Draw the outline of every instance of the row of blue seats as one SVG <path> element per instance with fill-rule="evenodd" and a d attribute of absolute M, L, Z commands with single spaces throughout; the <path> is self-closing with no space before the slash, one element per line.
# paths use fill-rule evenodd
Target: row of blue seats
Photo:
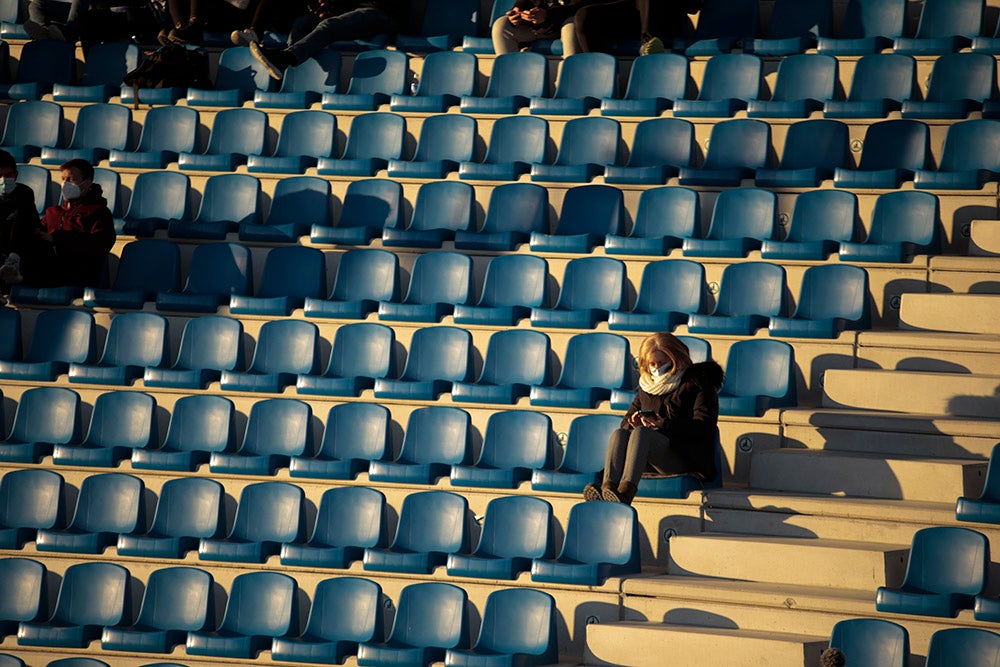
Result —
<path fill-rule="evenodd" d="M 486 598 L 477 640 L 473 646 L 469 618 L 475 615 L 464 588 L 436 581 L 409 584 L 400 591 L 390 632 L 386 636 L 384 610 L 393 606 L 377 582 L 357 577 L 338 577 L 321 580 L 314 590 L 305 627 L 300 630 L 299 613 L 301 593 L 297 581 L 287 574 L 267 571 L 240 573 L 230 584 L 221 622 L 216 617 L 217 582 L 209 571 L 190 567 L 172 567 L 153 570 L 145 583 L 140 609 L 133 622 L 129 595 L 143 585 L 119 564 L 95 561 L 70 565 L 61 578 L 56 605 L 46 617 L 44 564 L 29 559 L 11 558 L 0 560 L 0 579 L 8 590 L 19 590 L 20 596 L 5 596 L 0 611 L 0 630 L 5 635 L 17 631 L 17 645 L 80 649 L 99 639 L 101 650 L 167 654 L 182 646 L 185 655 L 252 660 L 268 649 L 273 660 L 339 665 L 355 654 L 359 665 L 427 665 L 447 659 L 449 665 L 480 666 L 495 664 L 554 664 L 558 662 L 557 612 L 552 595 L 531 588 L 497 589 Z M 88 667 L 107 664 L 94 658 Z"/>
<path fill-rule="evenodd" d="M 231 526 L 224 520 L 225 492 L 220 482 L 204 477 L 187 477 L 164 482 L 152 522 L 147 528 L 141 500 L 146 488 L 138 477 L 121 473 L 93 474 L 82 481 L 71 521 L 62 526 L 55 504 L 62 500 L 63 480 L 57 473 L 40 469 L 20 469 L 4 476 L 5 520 L 19 526 L 3 530 L 20 538 L 6 541 L 9 549 L 33 541 L 38 552 L 102 554 L 108 546 L 116 546 L 117 556 L 181 559 L 194 549 L 200 560 L 261 564 L 278 555 L 282 565 L 344 569 L 361 560 L 364 570 L 428 575 L 443 565 L 450 576 L 511 580 L 528 571 L 535 582 L 600 585 L 609 577 L 637 573 L 641 569 L 636 511 L 627 505 L 603 503 L 578 504 L 571 509 L 560 545 L 550 503 L 532 496 L 501 496 L 488 503 L 476 547 L 472 548 L 474 519 L 464 496 L 447 491 L 421 491 L 407 495 L 400 508 L 393 540 L 389 540 L 389 508 L 381 491 L 363 486 L 340 486 L 325 491 L 313 519 L 307 518 L 308 504 L 300 487 L 286 482 L 258 482 L 242 488 Z"/>
<path fill-rule="evenodd" d="M 873 618 L 853 618 L 837 622 L 831 631 L 830 647 L 840 649 L 847 665 L 878 665 L 882 667 L 906 667 L 912 663 L 909 634 L 905 627 L 889 620 Z M 1000 660 L 1000 635 L 985 629 L 966 627 L 939 629 L 931 635 L 927 650 L 925 665 L 972 665 L 984 660 Z"/>

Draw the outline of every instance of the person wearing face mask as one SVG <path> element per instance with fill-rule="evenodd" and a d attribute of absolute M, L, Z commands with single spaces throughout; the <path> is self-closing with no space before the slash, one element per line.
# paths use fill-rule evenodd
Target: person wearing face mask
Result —
<path fill-rule="evenodd" d="M 30 187 L 17 182 L 17 163 L 10 153 L 0 150 L 0 262 L 0 280 L 6 285 L 18 283 L 23 279 L 20 269 L 21 255 L 30 256 L 39 228 L 39 218 L 34 200 L 34 194 Z"/>
<path fill-rule="evenodd" d="M 44 280 L 51 285 L 95 286 L 99 284 L 108 256 L 116 237 L 112 215 L 99 185 L 93 182 L 94 168 L 87 160 L 73 159 L 60 166 L 62 181 L 62 203 L 47 208 L 43 215 L 39 237 L 50 246 L 49 271 Z"/>
<path fill-rule="evenodd" d="M 638 355 L 639 389 L 620 426 L 610 437 L 601 486 L 589 483 L 582 492 L 586 501 L 605 500 L 631 504 L 643 473 L 665 476 L 692 474 L 707 479 L 715 477 L 714 451 L 718 416 L 718 390 L 724 377 L 721 367 L 713 361 L 692 364 L 687 346 L 672 334 L 662 332 L 651 335 L 642 342 Z"/>

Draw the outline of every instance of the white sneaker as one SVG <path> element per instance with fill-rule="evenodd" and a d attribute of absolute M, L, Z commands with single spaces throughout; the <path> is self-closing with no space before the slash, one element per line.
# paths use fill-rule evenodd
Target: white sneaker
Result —
<path fill-rule="evenodd" d="M 19 256 L 13 252 L 8 254 L 4 263 L 0 268 L 0 280 L 9 284 L 16 284 L 22 282 L 23 278 L 19 269 Z"/>
<path fill-rule="evenodd" d="M 259 38 L 255 30 L 251 28 L 240 30 L 234 30 L 230 35 L 232 43 L 236 45 L 247 45 L 260 42 Z"/>

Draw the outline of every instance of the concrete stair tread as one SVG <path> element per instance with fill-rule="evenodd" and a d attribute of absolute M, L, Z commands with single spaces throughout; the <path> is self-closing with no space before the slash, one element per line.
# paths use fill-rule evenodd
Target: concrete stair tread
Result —
<path fill-rule="evenodd" d="M 750 543 L 775 547 L 809 547 L 821 549 L 842 550 L 854 550 L 878 552 L 889 550 L 908 549 L 909 544 L 879 543 L 857 540 L 851 540 L 824 538 L 791 537 L 753 534 L 727 533 L 712 533 L 708 532 L 695 535 L 678 535 L 670 538 L 672 543 L 676 540 L 708 540 L 726 543 Z"/>
<path fill-rule="evenodd" d="M 912 348 L 923 351 L 931 350 L 991 352 L 1000 352 L 1000 334 L 986 333 L 963 333 L 963 331 L 887 330 L 858 332 L 857 343 L 859 347 L 885 347 Z M 1000 295 L 956 294 L 907 294 L 903 297 L 915 297 L 926 298 L 930 301 L 944 298 L 953 299 L 959 302 L 965 297 L 972 299 L 984 298 L 993 300 L 1000 304 Z"/>
<path fill-rule="evenodd" d="M 970 230 L 970 236 L 969 253 L 975 255 L 993 255 L 1000 254 L 1000 220 L 986 219 L 977 219 L 971 221 Z"/>
<path fill-rule="evenodd" d="M 935 414 L 993 418 L 1000 410 L 1000 375 L 964 373 L 853 368 L 855 369 L 829 369 L 824 375 L 823 407 L 856 407 L 903 412 L 915 411 Z"/>
<path fill-rule="evenodd" d="M 835 496 L 751 489 L 734 489 L 726 488 L 704 491 L 706 507 L 717 508 L 818 515 L 847 518 L 888 520 L 895 522 L 909 521 L 939 525 L 954 522 L 955 503 L 946 503 L 910 500 L 893 500 L 866 498 L 851 498 Z"/>
<path fill-rule="evenodd" d="M 954 332 L 989 335 L 1000 333 L 1000 295 L 972 293 L 908 293 L 901 296 L 900 313 L 900 327 L 909 329 Z"/>
<path fill-rule="evenodd" d="M 829 637 L 822 637 L 814 635 L 772 631 L 767 631 L 749 628 L 737 628 L 702 626 L 680 624 L 633 621 L 620 621 L 613 623 L 603 624 L 624 629 L 641 629 L 671 631 L 707 634 L 722 636 L 736 636 L 748 638 L 771 638 L 790 641 L 813 641 L 818 640 L 829 641 Z"/>
<path fill-rule="evenodd" d="M 906 413 L 856 408 L 818 408 L 814 409 L 792 409 L 782 411 L 781 419 L 783 425 L 811 426 L 817 428 L 844 428 L 875 431 L 886 430 L 924 434 L 962 435 L 989 437 L 997 437 L 1000 432 L 1000 424 L 997 420 L 925 413 Z"/>

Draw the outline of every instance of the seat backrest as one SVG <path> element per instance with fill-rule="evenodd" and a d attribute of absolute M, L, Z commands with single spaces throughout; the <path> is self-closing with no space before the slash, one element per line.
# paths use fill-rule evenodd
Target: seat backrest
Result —
<path fill-rule="evenodd" d="M 2 558 L 0 562 L 0 588 L 7 593 L 0 597 L 0 622 L 15 622 L 36 620 L 44 610 L 46 569 L 42 563 L 28 558 Z"/>
<path fill-rule="evenodd" d="M 977 628 L 944 628 L 933 633 L 928 646 L 925 667 L 946 667 L 950 665 L 963 665 L 986 664 L 1000 660 L 1000 635 L 989 630 Z"/>
<path fill-rule="evenodd" d="M 462 304 L 467 303 L 471 293 L 472 265 L 471 258 L 467 255 L 446 251 L 438 251 L 418 255 L 414 263 L 407 292 L 404 299 L 405 303 L 420 304 L 441 303 Z"/>
<path fill-rule="evenodd" d="M 79 111 L 70 145 L 74 149 L 97 148 L 115 149 L 119 150 L 124 149 L 128 141 L 130 125 L 132 118 L 131 109 L 127 106 L 116 104 L 92 104 L 82 107 Z"/>
<path fill-rule="evenodd" d="M 22 48 L 15 77 L 17 83 L 70 84 L 74 83 L 76 69 L 75 45 L 61 40 L 28 41 Z"/>
<path fill-rule="evenodd" d="M 356 227 L 363 227 L 380 232 L 383 228 L 399 228 L 403 226 L 403 209 L 402 204 L 403 196 L 402 185 L 396 181 L 385 179 L 365 179 L 351 182 L 348 186 L 339 218 L 336 226 L 341 228 Z"/>
<path fill-rule="evenodd" d="M 155 570 L 150 573 L 146 586 L 137 621 L 141 627 L 178 631 L 200 631 L 213 624 L 214 620 L 208 613 L 215 608 L 212 603 L 214 582 L 211 574 L 203 570 L 190 567 L 172 567 Z"/>
<path fill-rule="evenodd" d="M 139 49 L 137 45 L 125 42 L 107 42 L 91 45 L 86 54 L 82 76 L 79 83 L 85 86 L 106 85 L 119 86 L 125 74 L 137 67 L 139 58 Z"/>
<path fill-rule="evenodd" d="M 335 405 L 328 412 L 323 438 L 318 456 L 332 459 L 343 460 L 353 459 L 374 460 L 382 459 L 390 449 L 390 439 L 389 432 L 390 414 L 387 408 L 379 404 L 358 402 Z"/>
<path fill-rule="evenodd" d="M 560 165 L 583 165 L 587 164 L 610 165 L 617 164 L 621 140 L 621 126 L 617 120 L 606 117 L 576 117 L 567 121 L 564 127 L 555 164 Z"/>
<path fill-rule="evenodd" d="M 483 162 L 489 164 L 503 164 L 516 162 L 533 163 L 540 163 L 544 160 L 549 137 L 548 122 L 543 118 L 536 116 L 503 116 L 495 121 L 492 128 L 489 145 Z"/>
<path fill-rule="evenodd" d="M 948 127 L 943 150 L 938 166 L 939 171 L 958 171 L 980 169 L 995 171 L 1000 170 L 1000 120 L 975 119 L 954 123 Z"/>
<path fill-rule="evenodd" d="M 415 95 L 420 96 L 450 95 L 459 96 L 473 94 L 477 69 L 477 60 L 474 54 L 455 51 L 439 51 L 427 54 L 424 58 L 423 66 Z"/>
<path fill-rule="evenodd" d="M 703 265 L 695 261 L 678 259 L 676 260 L 662 260 L 648 263 L 644 268 L 635 305 L 633 311 L 639 313 L 657 313 L 662 312 L 697 313 L 701 311 L 703 297 L 707 290 Z M 670 288 L 664 289 L 667 284 Z"/>
<path fill-rule="evenodd" d="M 841 318 L 852 321 L 862 321 L 868 318 L 869 284 L 867 271 L 862 267 L 843 264 L 829 264 L 809 267 L 804 273 L 795 312 L 795 318 L 816 320 L 834 318 Z"/>
<path fill-rule="evenodd" d="M 234 405 L 230 399 L 220 395 L 197 395 L 183 396 L 175 402 L 162 448 L 168 451 L 194 451 L 215 452 L 230 451 L 235 449 Z"/>
<path fill-rule="evenodd" d="M 598 563 L 625 564 L 637 561 L 639 557 L 638 544 L 638 521 L 634 508 L 628 505 L 619 503 L 596 502 L 592 503 L 578 503 L 570 509 L 560 558 L 583 563 Z"/>
<path fill-rule="evenodd" d="M 187 282 L 183 291 L 190 294 L 251 294 L 253 284 L 252 259 L 249 249 L 245 245 L 234 243 L 197 244 L 192 253 Z M 226 176 L 240 176 L 237 174 L 226 174 Z"/>
<path fill-rule="evenodd" d="M 93 533 L 103 532 L 123 534 L 133 532 L 139 526 L 141 501 L 144 487 L 142 480 L 137 477 L 122 473 L 106 473 L 87 476 L 81 484 L 73 517 L 70 521 L 70 527 L 76 530 Z"/>
<path fill-rule="evenodd" d="M 149 171 L 137 175 L 128 209 L 125 214 L 126 219 L 154 219 L 169 220 L 174 219 L 185 220 L 190 218 L 190 181 L 187 175 L 179 172 L 165 171 Z M 157 243 L 164 244 L 164 240 L 144 239 L 140 243 Z M 131 243 L 125 246 L 125 251 L 135 244 Z M 169 107 L 155 107 L 159 109 Z"/>
<path fill-rule="evenodd" d="M 883 619 L 865 618 L 839 620 L 833 627 L 829 647 L 841 649 L 849 665 L 863 667 L 906 667 L 909 659 L 909 639 L 907 630 L 901 625 Z"/>
<path fill-rule="evenodd" d="M 794 388 L 794 361 L 793 348 L 786 342 L 774 340 L 739 340 L 730 347 L 725 366 L 725 380 L 719 394 L 734 396 L 769 396 L 777 398 L 784 397 Z"/>
<path fill-rule="evenodd" d="M 916 244 L 934 246 L 937 242 L 940 213 L 938 197 L 932 193 L 917 191 L 895 191 L 881 194 L 874 205 L 867 243 L 896 243 L 907 242 Z"/>
<path fill-rule="evenodd" d="M 763 262 L 747 262 L 725 266 L 715 308 L 713 314 L 719 316 L 741 316 L 752 315 L 775 316 L 781 315 L 784 309 L 786 284 L 784 268 L 780 265 Z"/>
<path fill-rule="evenodd" d="M 585 388 L 592 387 L 619 388 L 631 386 L 631 372 L 629 358 L 629 345 L 628 340 L 615 334 L 599 332 L 595 333 L 576 334 L 568 341 L 558 385 L 569 388 Z"/>
<path fill-rule="evenodd" d="M 679 167 L 691 165 L 695 145 L 693 124 L 686 120 L 677 118 L 655 118 L 641 121 L 636 127 L 631 150 L 626 167 L 639 167 L 665 165 Z"/>
<path fill-rule="evenodd" d="M 325 111 L 313 110 L 300 110 L 286 115 L 283 119 L 277 145 L 274 152 L 274 156 L 289 157 L 307 156 L 316 157 L 333 157 L 336 147 L 336 116 Z"/>
<path fill-rule="evenodd" d="M 74 391 L 64 387 L 47 386 L 30 388 L 21 394 L 11 430 L 6 441 L 23 443 L 40 442 L 58 444 L 81 441 L 80 396 Z"/>
<path fill-rule="evenodd" d="M 326 294 L 326 280 L 325 257 L 319 249 L 295 245 L 272 248 L 268 253 L 262 270 L 260 286 L 254 295 L 261 297 L 323 298 Z"/>
<path fill-rule="evenodd" d="M 238 319 L 222 316 L 209 315 L 190 319 L 185 325 L 182 335 L 177 357 L 173 367 L 179 369 L 241 370 L 245 367 L 242 323 Z"/>
<path fill-rule="evenodd" d="M 9 109 L 4 128 L 3 137 L 0 143 L 4 146 L 17 146 L 26 145 L 44 147 L 53 147 L 59 143 L 63 116 L 62 107 L 54 102 L 37 100 L 14 102 Z"/>
<path fill-rule="evenodd" d="M 769 124 L 761 120 L 740 118 L 723 121 L 713 125 L 710 136 L 710 141 L 703 167 L 710 169 L 720 169 L 737 167 L 755 169 L 765 166 L 771 146 L 771 132 Z"/>
<path fill-rule="evenodd" d="M 299 542 L 304 538 L 304 495 L 302 489 L 294 484 L 272 481 L 251 484 L 245 487 L 240 494 L 233 526 L 228 539 L 244 540 L 252 542 L 262 542 L 266 541 L 282 543 Z"/>
<path fill-rule="evenodd" d="M 855 223 L 858 218 L 858 202 L 857 195 L 847 190 L 834 190 L 813 190 L 802 193 L 796 198 L 786 240 L 791 242 L 830 241 L 850 241 L 854 235 Z"/>
<path fill-rule="evenodd" d="M 473 224 L 476 197 L 474 188 L 467 182 L 438 180 L 424 183 L 418 191 L 409 228 L 413 230 L 443 229 L 450 230 L 466 230 L 471 228 Z"/>
<path fill-rule="evenodd" d="M 551 385 L 550 342 L 548 336 L 542 332 L 536 331 L 511 329 L 496 332 L 491 335 L 477 383 L 491 385 L 523 384 L 528 385 Z"/>
<path fill-rule="evenodd" d="M 426 464 L 430 463 L 467 464 L 471 450 L 471 428 L 470 415 L 463 409 L 447 406 L 428 406 L 414 410 L 409 416 L 398 461 L 407 463 Z"/>
<path fill-rule="evenodd" d="M 334 90 L 339 83 L 341 64 L 341 56 L 339 52 L 327 47 L 295 66 L 286 68 L 281 84 L 280 92 L 298 92 L 317 91 L 322 92 Z"/>
<path fill-rule="evenodd" d="M 278 637 L 287 633 L 294 627 L 293 615 L 298 609 L 295 600 L 297 593 L 297 583 L 291 576 L 275 572 L 249 572 L 238 575 L 233 581 L 230 589 L 223 620 L 220 629 L 244 636 Z"/>
<path fill-rule="evenodd" d="M 207 222 L 228 221 L 240 223 L 259 223 L 264 215 L 261 205 L 261 186 L 258 178 L 248 174 L 225 173 L 211 176 L 205 184 L 200 208 L 196 217 L 195 222 Z"/>
<path fill-rule="evenodd" d="M 159 367 L 167 360 L 168 327 L 166 318 L 156 313 L 133 312 L 118 314 L 112 318 L 100 363 L 109 366 L 126 366 Z"/>
<path fill-rule="evenodd" d="M 23 346 L 21 331 L 21 312 L 13 308 L 0 308 L 0 360 L 11 361 L 21 360 Z"/>
<path fill-rule="evenodd" d="M 730 37 L 735 38 L 751 38 L 756 37 L 759 30 L 759 12 L 758 3 L 754 0 L 705 0 L 701 9 L 696 30 L 696 40 Z"/>
<path fill-rule="evenodd" d="M 33 192 L 37 211 L 41 217 L 50 201 L 57 201 L 57 197 L 53 193 L 53 184 L 48 169 L 40 165 L 23 164 L 18 166 L 18 172 L 17 183 L 27 185 Z M 2 145 L 11 145 L 6 143 Z"/>
<path fill-rule="evenodd" d="M 613 186 L 598 184 L 570 187 L 565 194 L 556 229 L 556 235 L 593 234 L 621 234 L 624 229 L 624 198 L 621 190 Z"/>
<path fill-rule="evenodd" d="M 982 25 L 985 4 L 984 0 L 925 0 L 922 7 L 920 18 L 915 35 L 918 38 L 928 38 L 962 36 L 971 38 L 979 35 Z"/>
<path fill-rule="evenodd" d="M 849 128 L 845 123 L 832 119 L 812 119 L 791 124 L 788 128 L 779 168 L 789 170 L 811 168 L 831 169 L 848 166 L 850 159 L 850 147 Z"/>
<path fill-rule="evenodd" d="M 153 536 L 203 538 L 213 538 L 219 533 L 222 522 L 223 498 L 225 491 L 219 482 L 206 478 L 188 477 L 165 481 L 161 489 L 150 531 Z"/>
<path fill-rule="evenodd" d="M 322 580 L 317 584 L 304 634 L 329 641 L 346 641 L 359 643 L 381 639 L 383 631 L 382 590 L 377 582 L 358 577 L 336 577 Z"/>
<path fill-rule="evenodd" d="M 777 197 L 774 192 L 763 188 L 735 188 L 722 191 L 717 198 L 706 237 L 710 239 L 730 239 L 749 238 L 762 240 L 773 238 L 775 233 Z"/>
<path fill-rule="evenodd" d="M 128 291 L 135 290 L 147 292 L 170 291 L 178 291 L 181 286 L 181 262 L 179 245 L 164 239 L 139 239 L 125 245 L 122 250 L 113 288 L 118 291 Z M 153 172 L 139 175 L 151 175 Z M 161 172 L 168 175 L 172 172 Z"/>
<path fill-rule="evenodd" d="M 456 382 L 469 381 L 472 370 L 472 344 L 471 335 L 467 329 L 448 326 L 440 326 L 418 329 L 413 333 L 408 354 L 402 376 L 402 380 L 411 381 L 445 380 Z"/>
<path fill-rule="evenodd" d="M 123 619 L 126 607 L 128 590 L 130 586 L 130 575 L 128 570 L 119 565 L 106 562 L 85 562 L 68 566 L 64 574 L 50 623 L 72 626 L 92 625 L 97 626 L 117 626 Z"/>
<path fill-rule="evenodd" d="M 468 542 L 466 523 L 468 507 L 465 497 L 454 493 L 442 491 L 426 491 L 407 495 L 400 510 L 399 522 L 391 549 L 421 553 L 434 552 L 454 553 L 466 549 Z"/>
<path fill-rule="evenodd" d="M 576 53 L 564 58 L 560 70 L 559 80 L 553 97 L 559 99 L 572 99 L 590 97 L 599 99 L 615 97 L 617 78 L 617 59 L 610 54 L 594 52 Z"/>
<path fill-rule="evenodd" d="M 914 588 L 925 593 L 977 595 L 983 592 L 990 560 L 988 539 L 980 532 L 966 528 L 951 526 L 937 526 L 918 530 L 913 537 L 903 588 Z"/>
<path fill-rule="evenodd" d="M 747 100 L 756 99 L 760 96 L 762 63 L 760 56 L 744 53 L 728 53 L 711 56 L 706 65 L 697 99 L 704 100 L 738 99 Z"/>
<path fill-rule="evenodd" d="M 875 123 L 869 126 L 866 132 L 859 166 L 860 170 L 875 171 L 885 169 L 906 169 L 913 170 L 930 168 L 931 158 L 929 127 L 921 121 L 905 119 L 894 119 Z"/>
<path fill-rule="evenodd" d="M 54 361 L 68 363 L 90 363 L 95 355 L 95 327 L 93 315 L 88 312 L 72 309 L 42 310 L 36 319 L 28 353 L 24 360 L 28 362 L 41 362 Z"/>
<path fill-rule="evenodd" d="M 545 499 L 529 496 L 502 496 L 491 499 L 487 505 L 478 544 L 475 551 L 475 555 L 505 558 L 549 558 L 554 552 L 552 506 Z"/>
<path fill-rule="evenodd" d="M 343 155 L 343 159 L 365 159 L 369 158 L 392 159 L 400 158 L 403 150 L 405 126 L 405 120 L 401 115 L 387 112 L 372 112 L 359 115 L 353 119 Z"/>
<path fill-rule="evenodd" d="M 671 100 L 683 99 L 686 95 L 688 84 L 688 61 L 683 55 L 671 53 L 657 53 L 634 59 L 630 72 L 624 99 L 631 100 L 661 98 Z"/>
<path fill-rule="evenodd" d="M 626 274 L 624 263 L 620 260 L 608 257 L 581 257 L 571 260 L 565 267 L 559 296 L 555 308 L 559 310 L 585 310 L 589 309 L 612 310 L 621 310 L 625 298 Z"/>
<path fill-rule="evenodd" d="M 682 238 L 694 237 L 700 220 L 700 202 L 698 192 L 689 188 L 674 186 L 663 186 L 644 190 L 640 195 L 633 225 L 629 235 L 638 238 L 653 238 L 667 236 Z"/>
<path fill-rule="evenodd" d="M 851 39 L 879 36 L 894 38 L 903 34 L 906 17 L 907 0 L 849 0 L 845 12 L 840 34 L 840 38 Z"/>
<path fill-rule="evenodd" d="M 258 155 L 263 153 L 264 143 L 268 125 L 268 115 L 258 109 L 240 108 L 227 108 L 218 112 L 214 119 L 206 153 L 212 155 L 229 154 Z"/>
<path fill-rule="evenodd" d="M 330 182 L 322 178 L 311 176 L 294 176 L 281 179 L 276 183 L 266 221 L 268 225 L 284 225 L 297 224 L 327 226 L 330 222 L 329 200 L 330 196 Z"/>
<path fill-rule="evenodd" d="M 62 519 L 63 490 L 64 482 L 62 476 L 55 472 L 41 469 L 20 469 L 7 472 L 0 481 L 0 525 L 4 528 L 21 528 L 50 529 L 56 526 Z"/>
<path fill-rule="evenodd" d="M 375 301 L 399 301 L 399 266 L 397 256 L 389 251 L 377 249 L 355 249 L 342 254 L 338 265 L 333 289 L 330 298 L 335 301 L 357 301 L 367 299 Z"/>
<path fill-rule="evenodd" d="M 779 65 L 771 100 L 778 101 L 791 101 L 807 99 L 813 99 L 821 101 L 833 99 L 838 81 L 838 63 L 835 57 L 822 54 L 794 54 L 782 58 Z"/>
<path fill-rule="evenodd" d="M 611 434 L 621 426 L 621 417 L 617 415 L 585 415 L 574 418 L 570 424 L 562 459 L 557 467 L 561 471 L 571 473 L 584 473 L 597 472 L 603 468 L 605 455 Z"/>
<path fill-rule="evenodd" d="M 812 34 L 818 36 L 827 36 L 831 34 L 833 22 L 833 13 L 831 3 L 824 0 L 776 0 L 773 8 L 772 19 L 767 32 L 767 37 L 773 39 L 782 39 Z"/>
<path fill-rule="evenodd" d="M 475 35 L 478 30 L 478 19 L 481 3 L 476 0 L 428 0 L 424 4 L 424 11 L 421 22 L 420 35 L 426 37 L 445 36 L 449 38 L 448 43 L 459 43 L 464 35 Z"/>
<path fill-rule="evenodd" d="M 538 660 L 540 664 L 544 662 L 557 662 L 558 654 L 555 599 L 549 594 L 535 589 L 507 589 L 492 591 L 486 599 L 480 633 L 474 649 L 490 654 L 500 653 L 505 655 L 526 654 Z"/>
<path fill-rule="evenodd" d="M 149 109 L 144 121 L 137 151 L 148 151 L 167 150 L 177 152 L 193 152 L 196 144 L 199 121 L 198 111 L 192 107 L 172 106 L 160 106 Z"/>
<path fill-rule="evenodd" d="M 547 60 L 541 53 L 527 52 L 517 52 L 496 56 L 484 96 L 488 98 L 498 98 L 514 96 L 535 97 L 547 97 L 548 89 Z"/>
<path fill-rule="evenodd" d="M 464 161 L 472 159 L 477 132 L 476 120 L 472 116 L 457 114 L 441 114 L 426 118 L 421 126 L 420 135 L 413 159 L 415 161 L 426 161 L 443 160 Z"/>
<path fill-rule="evenodd" d="M 119 173 L 111 169 L 100 167 L 94 168 L 93 184 L 99 187 L 102 195 L 105 199 L 107 207 L 114 217 L 118 217 L 121 215 L 119 194 L 121 189 L 121 181 Z"/>
<path fill-rule="evenodd" d="M 239 46 L 224 49 L 219 57 L 218 67 L 214 82 L 216 90 L 239 90 L 241 99 L 251 98 L 255 90 L 270 91 L 272 80 L 267 70 L 253 55 L 249 47 Z"/>
<path fill-rule="evenodd" d="M 520 233 L 543 232 L 547 229 L 548 215 L 548 191 L 543 187 L 533 183 L 505 183 L 492 190 L 482 229 L 483 233 L 522 232 Z M 523 117 L 528 120 L 533 117 Z M 513 119 L 517 117 L 507 117 Z"/>
<path fill-rule="evenodd" d="M 372 488 L 357 486 L 347 486 L 328 489 L 321 498 L 314 528 L 309 540 L 314 544 L 342 547 L 357 547 L 370 548 L 384 546 L 387 541 L 385 533 L 385 498 L 382 492 Z"/>
<path fill-rule="evenodd" d="M 550 462 L 554 444 L 554 436 L 550 418 L 545 414 L 523 410 L 508 410 L 493 413 L 488 420 L 478 464 L 508 470 L 516 467 L 538 469 L 551 467 Z"/>
<path fill-rule="evenodd" d="M 355 59 L 347 94 L 374 94 L 379 93 L 389 95 L 402 93 L 406 82 L 408 58 L 404 51 L 373 50 L 360 52 Z"/>
<path fill-rule="evenodd" d="M 982 101 L 993 97 L 996 90 L 996 61 L 991 55 L 982 53 L 950 53 L 937 56 L 932 69 L 925 99 L 929 101 L 970 100 Z"/>
<path fill-rule="evenodd" d="M 890 99 L 899 101 L 914 98 L 914 93 L 917 89 L 915 59 L 909 55 L 885 53 L 863 55 L 858 61 L 853 74 L 847 99 L 853 101 Z"/>
<path fill-rule="evenodd" d="M 251 408 L 243 441 L 239 449 L 240 454 L 251 455 L 275 455 L 298 456 L 311 449 L 312 432 L 311 427 L 312 412 L 309 404 L 296 399 L 274 398 L 255 402 Z"/>
<path fill-rule="evenodd" d="M 545 300 L 548 265 L 544 258 L 528 255 L 501 255 L 491 259 L 487 267 L 482 293 L 478 305 L 488 307 L 508 306 L 541 307 Z"/>
<path fill-rule="evenodd" d="M 394 369 L 394 349 L 395 343 L 394 332 L 390 327 L 372 322 L 358 322 L 339 327 L 335 334 L 329 362 L 324 375 L 331 377 L 354 377 L 377 378 L 388 377 Z"/>
<path fill-rule="evenodd" d="M 96 398 L 88 432 L 84 441 L 86 445 L 94 447 L 124 447 L 132 449 L 154 447 L 157 443 L 156 414 L 156 401 L 151 395 L 137 391 L 123 390 L 103 393 Z"/>
<path fill-rule="evenodd" d="M 449 648 L 467 644 L 469 633 L 466 614 L 467 596 L 465 590 L 451 584 L 436 582 L 422 582 L 403 587 L 397 602 L 397 609 L 389 639 L 389 644 L 398 643 L 411 646 Z"/>

